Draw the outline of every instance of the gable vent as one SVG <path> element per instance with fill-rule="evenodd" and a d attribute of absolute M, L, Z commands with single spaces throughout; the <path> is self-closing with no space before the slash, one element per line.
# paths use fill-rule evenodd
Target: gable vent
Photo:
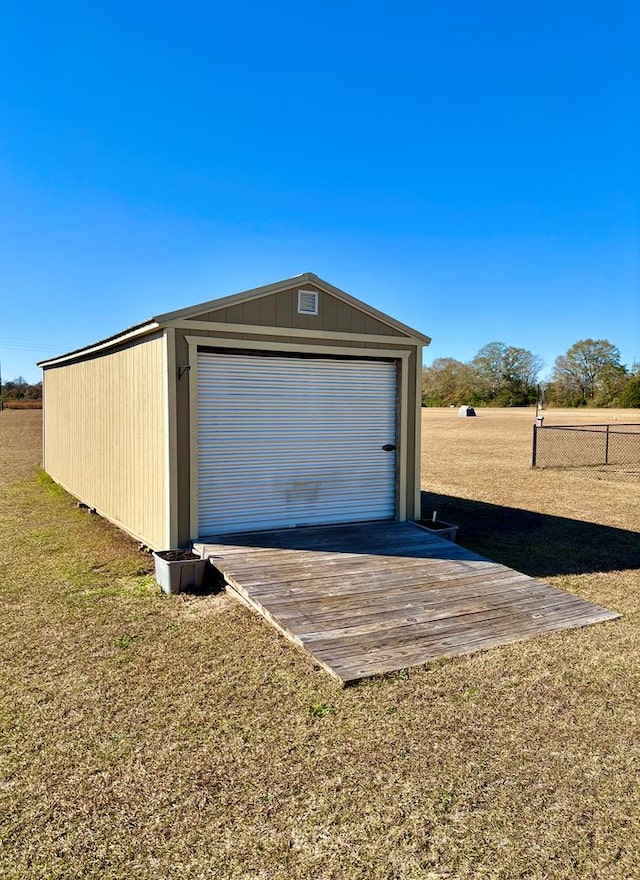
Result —
<path fill-rule="evenodd" d="M 310 290 L 304 290 L 300 289 L 298 292 L 298 313 L 310 315 L 318 315 L 318 304 L 319 296 L 318 292 Z"/>

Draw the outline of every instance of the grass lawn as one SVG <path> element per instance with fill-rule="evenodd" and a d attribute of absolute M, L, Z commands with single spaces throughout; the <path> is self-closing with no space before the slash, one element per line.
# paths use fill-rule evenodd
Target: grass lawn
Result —
<path fill-rule="evenodd" d="M 531 411 L 481 410 L 477 419 L 459 419 L 453 410 L 424 410 L 424 508 L 461 525 L 459 543 L 623 614 L 618 621 L 546 636 L 446 661 L 343 689 L 261 619 L 223 595 L 196 598 L 160 596 L 146 555 L 110 524 L 75 508 L 71 498 L 38 474 L 41 412 L 9 411 L 0 414 L 0 877 L 4 880 L 40 878 L 407 878 L 488 878 L 632 878 L 640 876 L 640 545 L 637 472 L 530 470 Z M 569 417 L 601 422 L 602 412 Z M 563 423 L 563 413 L 546 413 L 546 422 Z M 617 417 L 640 421 L 637 410 Z"/>

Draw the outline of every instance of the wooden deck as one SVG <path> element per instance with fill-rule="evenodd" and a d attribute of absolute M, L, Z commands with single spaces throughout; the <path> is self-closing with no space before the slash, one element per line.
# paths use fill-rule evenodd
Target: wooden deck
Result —
<path fill-rule="evenodd" d="M 436 658 L 471 652 L 549 632 L 614 619 L 619 615 L 434 536 L 412 523 L 390 522 L 297 529 L 239 535 L 194 545 L 197 552 L 209 558 L 226 580 L 230 592 L 273 623 L 283 634 L 309 652 L 319 664 L 345 684 L 381 673 L 423 664 Z"/>

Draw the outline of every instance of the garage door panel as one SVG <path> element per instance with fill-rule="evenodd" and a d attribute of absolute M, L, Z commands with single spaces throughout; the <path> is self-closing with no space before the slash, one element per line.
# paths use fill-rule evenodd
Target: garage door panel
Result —
<path fill-rule="evenodd" d="M 396 442 L 396 371 L 394 362 L 289 358 L 200 352 L 198 356 L 198 406 L 199 530 L 201 535 L 265 528 L 389 518 L 395 515 L 395 454 L 381 450 L 383 445 Z"/>

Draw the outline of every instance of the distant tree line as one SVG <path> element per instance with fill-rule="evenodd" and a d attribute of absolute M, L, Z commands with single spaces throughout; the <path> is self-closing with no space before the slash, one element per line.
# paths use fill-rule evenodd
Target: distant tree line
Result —
<path fill-rule="evenodd" d="M 42 399 L 42 382 L 31 385 L 21 376 L 18 377 L 10 381 L 2 382 L 0 389 L 0 400 L 5 402 L 16 401 L 33 401 Z"/>
<path fill-rule="evenodd" d="M 465 363 L 452 358 L 439 358 L 423 370 L 422 397 L 424 406 L 458 406 L 463 404 L 506 407 L 531 405 L 541 399 L 551 405 L 567 407 L 590 406 L 640 407 L 640 364 L 633 364 L 630 369 L 621 363 L 619 350 L 607 340 L 584 339 L 574 343 L 565 354 L 556 358 L 551 376 L 541 384 L 540 377 L 544 365 L 540 357 L 525 349 L 507 345 L 502 342 L 492 342 L 482 347 L 470 362 Z"/>

